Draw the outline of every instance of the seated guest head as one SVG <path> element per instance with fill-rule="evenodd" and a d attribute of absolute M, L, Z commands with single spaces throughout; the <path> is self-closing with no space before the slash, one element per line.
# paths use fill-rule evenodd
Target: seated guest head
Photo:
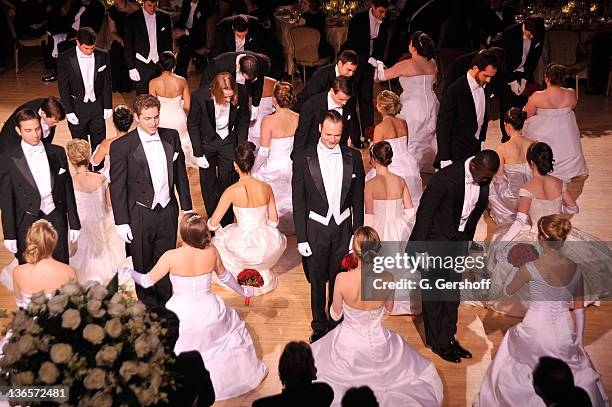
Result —
<path fill-rule="evenodd" d="M 316 13 L 320 11 L 320 1 L 318 0 L 302 0 L 301 2 L 302 12 L 305 13 Z"/>
<path fill-rule="evenodd" d="M 124 105 L 118 105 L 113 112 L 113 123 L 118 132 L 123 133 L 128 132 L 134 120 L 134 116 L 128 107 Z"/>
<path fill-rule="evenodd" d="M 572 228 L 571 222 L 567 219 L 557 214 L 553 214 L 551 215 L 543 216 L 538 221 L 538 240 L 546 242 L 546 246 L 556 250 L 560 249 L 563 245 Z"/>
<path fill-rule="evenodd" d="M 224 105 L 228 103 L 236 104 L 238 95 L 236 82 L 229 72 L 221 72 L 214 77 L 211 86 L 211 94 L 214 101 L 217 105 Z"/>
<path fill-rule="evenodd" d="M 75 168 L 86 167 L 89 165 L 92 152 L 90 144 L 86 140 L 78 139 L 72 139 L 67 143 L 66 148 L 67 157 L 70 162 Z"/>
<path fill-rule="evenodd" d="M 44 259 L 51 257 L 54 250 L 55 250 L 58 240 L 58 234 L 52 224 L 46 220 L 40 219 L 33 223 L 28 230 L 26 237 L 26 247 L 23 254 L 25 261 L 30 264 L 35 264 Z"/>
<path fill-rule="evenodd" d="M 76 41 L 78 48 L 83 54 L 88 55 L 92 55 L 95 48 L 96 40 L 97 37 L 95 32 L 92 28 L 88 27 L 82 27 L 77 31 Z"/>
<path fill-rule="evenodd" d="M 525 38 L 535 41 L 539 41 L 544 37 L 546 28 L 545 27 L 545 21 L 541 16 L 531 15 L 525 19 L 522 26 L 523 34 Z"/>
<path fill-rule="evenodd" d="M 424 57 L 428 60 L 435 58 L 436 49 L 433 40 L 425 33 L 421 31 L 417 31 L 412 34 L 410 39 L 409 50 L 411 54 L 416 54 L 420 56 Z"/>
<path fill-rule="evenodd" d="M 173 52 L 169 51 L 163 51 L 159 56 L 158 67 L 164 72 L 172 72 L 174 69 L 176 65 L 176 58 Z"/>
<path fill-rule="evenodd" d="M 240 59 L 239 64 L 239 68 L 240 72 L 246 80 L 252 80 L 256 78 L 259 73 L 260 68 L 256 57 L 252 55 L 245 55 Z"/>
<path fill-rule="evenodd" d="M 25 143 L 34 146 L 39 144 L 42 136 L 42 131 L 39 118 L 35 111 L 29 108 L 25 108 L 17 112 L 15 116 L 15 122 L 16 124 L 15 129 Z"/>
<path fill-rule="evenodd" d="M 243 40 L 248 34 L 249 25 L 248 24 L 248 18 L 244 15 L 236 15 L 232 20 L 232 29 L 234 32 L 235 36 Z"/>
<path fill-rule="evenodd" d="M 492 80 L 490 79 L 496 75 L 499 64 L 498 59 L 494 53 L 484 52 L 485 51 L 477 53 L 472 62 L 472 67 L 469 71 L 470 74 L 480 86 L 484 86 Z"/>
<path fill-rule="evenodd" d="M 281 382 L 285 388 L 297 386 L 302 386 L 316 380 L 317 369 L 316 369 L 310 345 L 302 341 L 299 342 L 293 341 L 286 345 L 280 357 L 278 367 L 279 375 Z"/>
<path fill-rule="evenodd" d="M 348 389 L 344 395 L 341 402 L 341 407 L 378 407 L 379 404 L 372 390 L 367 386 L 363 386 L 359 387 L 353 387 Z"/>
<path fill-rule="evenodd" d="M 200 249 L 204 249 L 209 246 L 211 239 L 211 235 L 206 222 L 200 215 L 194 212 L 184 214 L 180 222 L 179 231 L 182 241 L 189 246 Z"/>
<path fill-rule="evenodd" d="M 352 95 L 352 89 L 349 82 L 348 78 L 343 76 L 337 76 L 332 85 L 331 92 L 331 97 L 334 102 L 342 108 L 350 99 Z"/>
<path fill-rule="evenodd" d="M 371 162 L 375 167 L 377 163 L 379 166 L 387 167 L 391 164 L 393 155 L 393 151 L 391 146 L 389 142 L 383 140 L 378 142 L 371 145 L 370 150 L 370 154 Z"/>
<path fill-rule="evenodd" d="M 237 172 L 242 175 L 246 175 L 249 174 L 254 164 L 255 158 L 255 146 L 251 141 L 246 141 L 239 144 L 235 147 L 233 155 L 234 167 Z"/>
<path fill-rule="evenodd" d="M 157 10 L 158 5 L 158 1 L 156 0 L 144 0 L 142 4 L 142 7 L 144 11 L 151 15 L 155 14 Z"/>
<path fill-rule="evenodd" d="M 504 115 L 504 125 L 507 133 L 511 136 L 516 133 L 520 133 L 523 128 L 524 123 L 527 117 L 527 113 L 524 111 L 516 107 L 511 107 Z"/>
<path fill-rule="evenodd" d="M 553 165 L 554 161 L 553 152 L 551 148 L 547 143 L 538 142 L 531 145 L 528 150 L 526 156 L 527 161 L 532 169 L 536 169 L 540 175 L 547 175 L 553 171 Z"/>
<path fill-rule="evenodd" d="M 496 152 L 492 150 L 482 150 L 475 155 L 469 165 L 469 169 L 473 178 L 474 183 L 476 183 L 482 186 L 487 185 L 490 183 L 493 177 L 498 171 L 500 164 L 500 159 Z"/>
<path fill-rule="evenodd" d="M 567 71 L 565 66 L 560 64 L 555 63 L 551 63 L 547 65 L 545 70 L 544 77 L 547 87 L 554 86 L 561 86 L 565 80 L 567 76 Z"/>
<path fill-rule="evenodd" d="M 380 21 L 384 20 L 387 11 L 390 6 L 390 0 L 373 0 L 372 5 L 370 12 L 376 19 Z"/>
<path fill-rule="evenodd" d="M 290 108 L 295 101 L 295 96 L 293 92 L 293 87 L 291 83 L 284 81 L 280 81 L 275 84 L 273 91 L 274 103 L 277 107 L 282 108 Z"/>
<path fill-rule="evenodd" d="M 56 126 L 58 122 L 64 120 L 66 115 L 64 106 L 60 99 L 54 96 L 50 96 L 43 101 L 41 105 L 40 112 L 40 119 L 46 123 L 50 127 Z"/>
<path fill-rule="evenodd" d="M 319 126 L 321 143 L 328 149 L 332 149 L 338 145 L 342 136 L 343 122 L 342 116 L 335 110 L 328 110 L 325 114 Z"/>
<path fill-rule="evenodd" d="M 377 95 L 376 102 L 376 106 L 377 110 L 381 115 L 386 116 L 391 116 L 393 117 L 400 113 L 402 106 L 400 101 L 400 97 L 395 93 L 389 90 L 383 90 Z"/>
<path fill-rule="evenodd" d="M 355 51 L 351 50 L 343 50 L 339 55 L 336 65 L 338 72 L 339 76 L 342 76 L 348 78 L 352 77 L 355 73 L 357 69 L 358 65 L 358 57 Z"/>
<path fill-rule="evenodd" d="M 143 94 L 136 97 L 133 107 L 135 118 L 138 122 L 138 126 L 145 132 L 150 135 L 156 134 L 159 124 L 160 101 L 154 96 L 149 94 Z"/>
<path fill-rule="evenodd" d="M 533 371 L 533 385 L 536 393 L 544 402 L 548 406 L 555 406 L 590 407 L 592 404 L 587 393 L 582 388 L 574 386 L 574 378 L 571 369 L 564 361 L 551 357 L 545 356 L 540 358 L 538 363 Z"/>

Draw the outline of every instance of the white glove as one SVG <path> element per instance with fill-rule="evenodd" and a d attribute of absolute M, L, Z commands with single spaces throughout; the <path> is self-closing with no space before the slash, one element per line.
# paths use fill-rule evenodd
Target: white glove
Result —
<path fill-rule="evenodd" d="M 515 220 L 508 231 L 500 240 L 503 241 L 511 241 L 521 230 L 527 223 L 528 218 L 527 214 L 521 212 L 517 212 Z"/>
<path fill-rule="evenodd" d="M 304 257 L 308 257 L 312 255 L 312 252 L 308 242 L 301 242 L 303 243 L 298 243 L 298 247 L 297 247 L 300 254 Z"/>
<path fill-rule="evenodd" d="M 483 141 L 481 141 L 480 145 L 480 149 L 481 151 L 484 150 L 485 146 L 485 142 Z"/>
<path fill-rule="evenodd" d="M 205 156 L 204 155 L 201 157 L 196 157 L 196 162 L 198 166 L 198 167 L 203 168 L 205 169 L 210 167 L 210 165 Z"/>
<path fill-rule="evenodd" d="M 520 93 L 518 94 L 522 94 L 524 91 L 526 87 L 527 82 L 526 79 L 521 79 L 519 89 Z"/>
<path fill-rule="evenodd" d="M 260 146 L 260 147 L 257 153 L 253 167 L 251 171 L 255 172 L 266 162 L 269 155 L 269 147 Z"/>
<path fill-rule="evenodd" d="M 138 70 L 136 68 L 132 68 L 134 69 L 129 70 L 129 76 L 131 80 L 137 82 L 141 80 Z"/>
<path fill-rule="evenodd" d="M 334 310 L 333 304 L 331 308 L 330 306 L 330 315 L 333 320 L 337 322 L 338 321 L 342 318 L 343 315 L 342 308 L 339 314 L 336 314 L 336 312 Z"/>
<path fill-rule="evenodd" d="M 68 113 L 66 116 L 68 122 L 74 125 L 78 125 L 79 124 L 79 120 L 75 113 Z"/>
<path fill-rule="evenodd" d="M 379 67 L 378 66 L 379 61 L 372 57 L 370 57 L 367 62 L 375 68 Z"/>
<path fill-rule="evenodd" d="M 211 231 L 216 231 L 222 228 L 220 223 L 216 225 L 214 225 L 211 223 L 211 219 L 210 217 L 207 221 L 207 226 L 210 232 Z"/>
<path fill-rule="evenodd" d="M 376 79 L 380 82 L 388 80 L 387 79 L 384 72 L 385 68 L 384 64 L 380 61 L 378 61 L 378 64 L 376 68 L 375 79 Z"/>
<path fill-rule="evenodd" d="M 17 240 L 4 240 L 3 243 L 7 250 L 12 253 L 15 254 L 18 252 Z"/>
<path fill-rule="evenodd" d="M 452 164 L 452 160 L 442 160 L 440 163 L 440 165 L 441 169 L 446 167 L 447 166 Z"/>
<path fill-rule="evenodd" d="M 573 206 L 568 206 L 562 205 L 561 212 L 561 213 L 571 215 L 578 214 L 579 212 L 579 208 L 577 205 Z"/>
<path fill-rule="evenodd" d="M 69 239 L 71 243 L 75 243 L 79 237 L 81 232 L 79 231 L 81 230 L 74 230 L 70 229 L 69 232 Z"/>
<path fill-rule="evenodd" d="M 575 308 L 573 312 L 575 319 L 575 325 L 577 340 L 580 345 L 584 344 L 583 343 L 583 339 L 585 322 L 585 308 Z"/>
<path fill-rule="evenodd" d="M 273 221 L 269 219 L 266 221 L 267 225 L 271 226 L 275 228 L 278 226 L 279 222 L 280 221 Z"/>
<path fill-rule="evenodd" d="M 104 109 L 103 116 L 105 120 L 111 118 L 113 114 L 113 110 L 111 109 Z"/>
<path fill-rule="evenodd" d="M 520 96 L 522 93 L 524 89 L 524 86 L 521 90 L 521 84 L 517 81 L 516 80 L 509 83 L 512 92 L 518 96 Z"/>
<path fill-rule="evenodd" d="M 116 232 L 123 241 L 130 244 L 133 238 L 132 232 L 130 227 L 129 224 L 122 224 L 120 225 L 116 225 L 115 230 L 116 228 Z"/>
<path fill-rule="evenodd" d="M 257 106 L 252 106 L 251 109 L 251 114 L 250 121 L 253 121 L 257 119 L 259 107 Z"/>
<path fill-rule="evenodd" d="M 132 269 L 126 267 L 122 267 L 116 271 L 123 277 L 129 277 L 137 284 L 145 289 L 150 287 L 155 284 L 151 279 L 148 274 L 143 274 L 136 271 Z"/>
<path fill-rule="evenodd" d="M 226 269 L 222 275 L 218 275 L 219 280 L 228 287 L 240 295 L 247 297 L 253 296 L 254 291 L 254 287 L 250 286 L 241 286 L 233 275 Z"/>
<path fill-rule="evenodd" d="M 416 212 L 416 210 L 413 206 L 412 208 L 404 208 L 403 213 L 410 219 L 412 219 L 414 216 Z"/>

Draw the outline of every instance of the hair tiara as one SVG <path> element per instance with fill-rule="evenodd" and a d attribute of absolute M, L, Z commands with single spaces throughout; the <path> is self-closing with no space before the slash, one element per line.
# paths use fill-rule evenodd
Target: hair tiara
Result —
<path fill-rule="evenodd" d="M 190 218 L 186 220 L 187 223 L 191 223 L 201 219 L 201 216 L 197 214 L 192 215 Z"/>

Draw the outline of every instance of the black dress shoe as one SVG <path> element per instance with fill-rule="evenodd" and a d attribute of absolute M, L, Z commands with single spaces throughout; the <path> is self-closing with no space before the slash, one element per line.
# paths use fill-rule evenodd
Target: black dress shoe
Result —
<path fill-rule="evenodd" d="M 459 363 L 461 362 L 461 358 L 459 356 L 456 352 L 454 348 L 440 349 L 431 346 L 431 350 L 443 359 L 449 362 L 454 363 Z"/>
<path fill-rule="evenodd" d="M 314 329 L 309 339 L 309 341 L 311 344 L 318 340 L 327 334 L 328 330 L 326 329 Z"/>
<path fill-rule="evenodd" d="M 456 354 L 461 358 L 466 359 L 470 359 L 473 357 L 471 353 L 466 349 L 461 346 L 458 341 L 452 339 L 451 344 L 451 348 L 453 348 L 454 349 Z"/>
<path fill-rule="evenodd" d="M 484 252 L 484 247 L 481 245 L 475 242 L 472 242 L 469 249 L 472 251 L 479 252 Z"/>
<path fill-rule="evenodd" d="M 54 74 L 49 74 L 51 75 L 44 76 L 41 80 L 44 82 L 52 82 L 57 81 L 57 76 Z"/>

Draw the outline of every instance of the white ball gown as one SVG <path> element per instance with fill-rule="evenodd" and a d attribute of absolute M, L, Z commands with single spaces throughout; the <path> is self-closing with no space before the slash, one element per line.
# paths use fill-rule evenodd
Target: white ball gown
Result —
<path fill-rule="evenodd" d="M 262 97 L 260 101 L 258 112 L 256 119 L 250 122 L 248 134 L 248 140 L 255 144 L 256 148 L 260 148 L 260 139 L 261 125 L 263 118 L 273 113 L 274 111 L 273 101 L 273 97 L 269 96 L 270 97 Z"/>
<path fill-rule="evenodd" d="M 219 253 L 225 267 L 229 271 L 236 277 L 245 268 L 255 269 L 263 276 L 264 284 L 261 288 L 255 288 L 255 295 L 260 295 L 270 291 L 276 287 L 277 277 L 270 269 L 276 264 L 286 248 L 286 237 L 280 233 L 276 227 L 267 224 L 267 205 L 258 207 L 248 208 L 234 206 L 233 209 L 237 222 L 216 231 L 212 241 Z"/>
<path fill-rule="evenodd" d="M 414 226 L 414 219 L 404 213 L 404 205 L 402 199 L 393 199 L 389 200 L 373 200 L 373 214 L 365 214 L 364 221 L 364 226 L 369 226 L 375 229 L 379 235 L 381 242 L 384 242 L 384 251 L 388 251 L 388 253 L 382 253 L 381 256 L 394 256 L 405 251 L 405 247 Z M 395 296 L 394 309 L 388 314 L 395 315 L 402 315 L 406 314 L 415 315 L 420 314 L 422 310 L 418 291 L 411 292 L 408 290 L 396 290 Z M 420 281 L 420 272 L 411 273 L 406 270 L 387 270 L 393 273 L 394 279 L 396 282 L 404 278 L 416 281 Z"/>
<path fill-rule="evenodd" d="M 553 172 L 549 174 L 568 182 L 574 177 L 579 176 L 588 175 L 588 168 L 584 156 L 580 139 L 580 132 L 576 120 L 574 111 L 572 107 L 566 107 L 562 108 L 552 109 L 537 108 L 536 114 L 525 121 L 523 132 L 524 136 L 547 144 L 552 148 L 554 160 Z"/>
<path fill-rule="evenodd" d="M 491 239 L 487 262 L 487 267 L 492 281 L 490 295 L 493 299 L 486 302 L 486 306 L 502 313 L 514 316 L 523 316 L 527 312 L 529 293 L 525 286 L 511 297 L 507 297 L 503 292 L 503 287 L 513 267 L 507 260 L 507 255 L 510 249 L 517 243 L 533 242 L 537 250 L 540 246 L 537 242 L 537 222 L 543 216 L 554 214 L 561 214 L 562 195 L 553 200 L 538 199 L 528 190 L 521 188 L 518 195 L 532 199 L 529 211 L 532 226 L 526 226 L 509 242 L 499 241 L 509 229 L 512 224 L 508 223 L 500 226 Z M 608 295 L 609 282 L 612 281 L 612 251 L 605 243 L 593 236 L 581 231 L 573 226 L 561 251 L 562 254 L 581 266 L 584 282 L 585 304 L 589 304 Z M 566 190 L 565 183 L 562 191 Z"/>
<path fill-rule="evenodd" d="M 433 90 L 433 86 L 435 79 L 435 75 L 416 75 L 418 76 L 400 77 L 399 81 L 403 91 L 400 97 L 402 108 L 399 116 L 407 122 L 409 131 L 408 148 L 409 153 L 416 161 L 421 172 L 434 173 L 433 163 L 437 152 L 437 143 L 435 134 L 439 104 L 437 97 Z"/>
<path fill-rule="evenodd" d="M 381 319 L 384 313 L 382 307 L 371 311 L 356 310 L 343 303 L 344 321 L 322 338 L 312 344 L 312 350 L 317 370 L 317 380 L 327 383 L 332 386 L 335 396 L 332 405 L 338 407 L 344 394 L 350 387 L 367 385 L 372 389 L 381 407 L 416 406 L 440 406 L 443 398 L 443 385 L 436 369 L 432 362 L 423 356 L 404 341 L 400 335 L 382 326 Z"/>
<path fill-rule="evenodd" d="M 282 138 L 272 138 L 269 149 L 269 155 L 265 161 L 260 167 L 253 171 L 253 177 L 269 184 L 273 190 L 279 221 L 278 229 L 283 233 L 288 234 L 293 234 L 295 230 L 293 219 L 292 188 L 291 186 L 292 172 L 292 161 L 290 157 L 293 146 L 294 136 Z"/>
<path fill-rule="evenodd" d="M 515 164 L 508 164 L 504 165 L 504 174 L 501 182 L 493 182 L 490 187 L 489 192 L 490 214 L 496 224 L 510 223 L 514 221 L 518 207 L 519 195 L 519 191 L 522 185 L 532 179 L 532 173 L 528 163 L 517 163 Z"/>
<path fill-rule="evenodd" d="M 405 136 L 386 140 L 391 146 L 393 153 L 392 161 L 388 168 L 389 172 L 404 178 L 409 190 L 414 208 L 418 208 L 419 203 L 423 192 L 422 181 L 419 168 L 415 159 L 409 150 L 407 139 L 412 137 L 412 134 L 409 137 Z M 375 169 L 372 168 L 366 175 L 365 181 L 368 181 L 376 176 Z"/>
<path fill-rule="evenodd" d="M 187 128 L 187 116 L 183 108 L 183 102 L 182 95 L 179 95 L 173 98 L 158 96 L 157 97 L 161 105 L 159 127 L 164 128 L 174 129 L 178 131 L 182 148 L 185 156 L 185 164 L 189 166 L 197 168 L 197 165 Z"/>
<path fill-rule="evenodd" d="M 179 320 L 179 337 L 174 349 L 176 354 L 188 351 L 196 350 L 200 352 L 206 368 L 209 372 L 217 401 L 238 396 L 256 388 L 266 376 L 268 370 L 264 363 L 258 359 L 252 339 L 244 323 L 234 309 L 226 306 L 223 300 L 211 291 L 211 273 L 195 276 L 180 276 L 169 274 L 174 293 L 165 306 L 177 315 Z"/>
<path fill-rule="evenodd" d="M 474 404 L 481 407 L 498 406 L 502 407 L 527 406 L 531 407 L 546 406 L 540 397 L 536 395 L 532 382 L 532 372 L 541 356 L 551 356 L 565 361 L 571 369 L 574 376 L 575 385 L 581 387 L 588 393 L 594 407 L 608 406 L 608 398 L 599 375 L 594 368 L 582 345 L 579 344 L 569 308 L 581 274 L 579 268 L 567 286 L 551 286 L 542 277 L 533 263 L 527 263 L 526 266 L 531 275 L 531 280 L 527 283 L 528 290 L 535 300 L 531 303 L 523 321 L 510 328 L 505 335 L 492 363 L 487 370 Z"/>

